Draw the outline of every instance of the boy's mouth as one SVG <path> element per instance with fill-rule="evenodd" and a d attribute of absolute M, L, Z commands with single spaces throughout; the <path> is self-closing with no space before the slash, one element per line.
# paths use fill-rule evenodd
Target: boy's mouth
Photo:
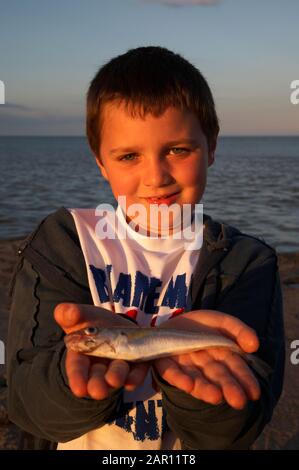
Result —
<path fill-rule="evenodd" d="M 180 191 L 177 191 L 177 192 L 169 194 L 167 194 L 157 197 L 159 196 L 154 196 L 143 198 L 144 199 L 149 203 L 152 204 L 164 204 L 169 205 L 173 203 L 176 199 Z"/>

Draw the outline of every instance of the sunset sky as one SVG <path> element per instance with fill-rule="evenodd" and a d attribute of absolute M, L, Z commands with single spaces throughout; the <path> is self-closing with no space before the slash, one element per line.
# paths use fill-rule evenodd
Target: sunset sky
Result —
<path fill-rule="evenodd" d="M 299 0 L 228 0 L 210 1 L 188 0 L 25 0 L 0 1 L 0 78 L 5 84 L 5 104 L 0 105 L 0 135 L 84 135 L 85 95 L 90 81 L 99 67 L 109 59 L 135 47 L 149 45 L 160 45 L 179 53 L 198 67 L 208 80 L 214 94 L 223 135 L 238 135 L 267 134 L 272 135 L 299 134 L 299 106 L 290 103 L 290 83 L 299 77 Z"/>

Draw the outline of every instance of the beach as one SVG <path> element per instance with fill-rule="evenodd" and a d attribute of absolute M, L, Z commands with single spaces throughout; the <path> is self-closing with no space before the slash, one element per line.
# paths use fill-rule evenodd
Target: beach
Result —
<path fill-rule="evenodd" d="M 299 365 L 293 365 L 290 360 L 291 350 L 290 345 L 293 340 L 299 339 L 299 252 L 279 253 L 279 267 L 283 294 L 286 347 L 286 365 L 284 389 L 280 400 L 272 419 L 254 445 L 253 449 L 299 449 Z M 10 299 L 8 293 L 9 282 L 17 259 L 17 252 L 18 246 L 22 239 L 1 239 L 0 244 L 0 340 L 6 345 L 6 340 L 9 315 Z M 8 420 L 6 402 L 7 391 L 5 369 L 5 365 L 0 365 L 0 449 L 18 449 L 19 431 L 17 427 Z"/>

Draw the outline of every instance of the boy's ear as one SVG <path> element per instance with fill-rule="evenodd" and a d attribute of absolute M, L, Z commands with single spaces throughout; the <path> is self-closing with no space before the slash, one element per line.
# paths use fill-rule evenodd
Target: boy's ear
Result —
<path fill-rule="evenodd" d="M 108 177 L 107 172 L 102 162 L 100 157 L 98 156 L 95 157 L 95 158 L 97 166 L 100 168 L 101 173 L 105 180 L 106 179 L 108 182 Z"/>

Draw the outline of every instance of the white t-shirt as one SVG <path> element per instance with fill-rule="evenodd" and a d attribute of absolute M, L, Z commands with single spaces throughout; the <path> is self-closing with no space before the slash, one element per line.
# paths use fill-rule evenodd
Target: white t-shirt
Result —
<path fill-rule="evenodd" d="M 119 205 L 116 212 L 106 212 L 105 219 L 97 217 L 95 209 L 69 209 L 74 219 L 86 265 L 89 285 L 94 305 L 103 307 L 113 312 L 124 313 L 135 319 L 140 326 L 156 326 L 173 316 L 186 310 L 191 276 L 197 261 L 200 249 L 186 250 L 186 241 L 169 236 L 168 238 L 152 238 L 137 232 L 127 223 L 122 209 Z M 132 392 L 124 391 L 123 398 L 114 420 L 74 440 L 57 445 L 59 450 L 74 449 L 83 450 L 87 449 L 106 450 L 145 450 L 178 449 L 179 442 L 167 428 L 165 416 L 162 407 L 162 394 L 155 390 L 150 371 L 144 384 Z M 99 238 L 99 224 L 103 230 L 103 221 L 110 238 Z M 202 239 L 202 230 L 194 235 L 196 239 Z M 110 235 L 114 233 L 114 240 Z"/>

